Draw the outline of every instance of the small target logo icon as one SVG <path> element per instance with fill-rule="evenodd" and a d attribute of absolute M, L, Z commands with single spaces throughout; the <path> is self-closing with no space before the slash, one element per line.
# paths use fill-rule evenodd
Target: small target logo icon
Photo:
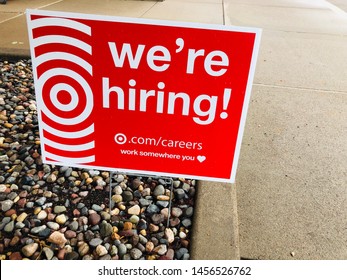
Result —
<path fill-rule="evenodd" d="M 127 139 L 126 135 L 122 134 L 123 133 L 120 133 L 116 134 L 114 138 L 116 143 L 121 145 L 126 143 Z"/>

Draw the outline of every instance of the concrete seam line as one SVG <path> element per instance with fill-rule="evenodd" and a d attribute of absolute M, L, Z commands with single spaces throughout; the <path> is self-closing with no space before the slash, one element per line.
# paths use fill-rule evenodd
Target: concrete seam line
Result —
<path fill-rule="evenodd" d="M 230 25 L 228 26 L 232 25 L 230 18 L 228 15 L 227 11 L 227 7 L 229 4 L 224 1 L 226 0 L 222 0 L 223 17 L 223 25 Z"/>
<path fill-rule="evenodd" d="M 321 92 L 330 93 L 338 93 L 347 94 L 347 92 L 345 91 L 334 90 L 322 89 L 312 88 L 298 87 L 290 86 L 274 85 L 259 83 L 254 83 L 254 86 L 266 87 L 273 88 L 290 89 L 294 90 L 309 91 Z"/>
<path fill-rule="evenodd" d="M 200 259 L 240 259 L 237 212 L 236 207 L 236 194 L 235 189 L 228 189 L 237 186 L 224 183 L 221 187 L 225 192 L 225 189 L 230 190 L 231 205 L 232 209 L 228 208 L 231 212 L 226 213 L 232 218 L 229 224 L 225 224 L 224 227 L 227 233 L 225 241 L 227 246 L 222 246 L 228 250 L 226 251 L 218 252 L 206 250 L 207 246 L 202 246 L 202 242 L 206 242 L 207 238 L 213 240 L 213 236 L 210 237 L 208 234 L 212 229 L 205 223 L 212 220 L 207 218 L 203 211 L 197 210 L 207 206 L 205 202 L 206 199 L 203 186 L 205 184 L 207 193 L 211 191 L 210 185 L 216 182 L 198 181 L 197 185 L 194 216 L 193 219 L 193 232 L 191 242 L 191 259 L 199 260 Z M 219 187 L 214 185 L 211 187 Z M 209 251 L 209 254 L 205 253 Z"/>
<path fill-rule="evenodd" d="M 2 21 L 0 21 L 0 24 L 4 23 L 11 20 L 24 15 L 26 13 L 21 13 L 17 15 L 10 18 L 6 19 Z"/>
<path fill-rule="evenodd" d="M 140 18 L 142 18 L 153 8 L 158 4 L 160 4 L 157 2 L 164 2 L 164 0 L 160 1 L 157 1 L 150 7 L 141 15 L 140 14 Z"/>
<path fill-rule="evenodd" d="M 43 5 L 35 9 L 40 9 L 45 8 L 52 5 L 62 2 L 63 2 L 63 0 L 59 0 L 45 5 Z"/>
<path fill-rule="evenodd" d="M 347 13 L 344 10 L 333 4 L 328 1 L 324 1 L 328 8 L 332 11 L 338 15 L 343 17 L 345 18 L 347 17 Z"/>
<path fill-rule="evenodd" d="M 235 199 L 234 201 L 233 214 L 234 220 L 233 218 L 233 223 L 234 237 L 236 238 L 235 242 L 235 246 L 237 250 L 237 259 L 239 259 L 241 258 L 240 251 L 240 241 L 239 236 L 240 238 L 239 231 L 239 224 L 238 215 L 237 196 L 237 184 L 233 184 L 231 187 L 235 189 L 231 190 L 234 192 Z"/>

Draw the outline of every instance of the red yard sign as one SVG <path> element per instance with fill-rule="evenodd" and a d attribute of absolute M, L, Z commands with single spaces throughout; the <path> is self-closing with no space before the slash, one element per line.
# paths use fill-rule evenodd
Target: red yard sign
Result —
<path fill-rule="evenodd" d="M 51 164 L 148 174 L 183 177 L 228 182 L 234 182 L 259 45 L 260 30 L 251 28 L 240 28 L 223 26 L 89 15 L 35 10 L 27 10 L 27 17 L 35 82 L 43 162 Z"/>

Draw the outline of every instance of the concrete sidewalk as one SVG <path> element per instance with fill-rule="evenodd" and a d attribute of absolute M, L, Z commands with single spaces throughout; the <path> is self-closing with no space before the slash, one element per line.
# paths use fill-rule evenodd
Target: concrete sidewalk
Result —
<path fill-rule="evenodd" d="M 196 259 L 238 259 L 240 253 L 242 258 L 259 259 L 347 259 L 347 124 L 347 66 L 347 6 L 345 0 L 323 1 L 298 0 L 294 1 L 284 0 L 168 0 L 164 2 L 142 1 L 116 1 L 68 0 L 56 1 L 34 0 L 9 0 L 7 5 L 0 5 L 0 53 L 11 55 L 29 55 L 24 8 L 39 8 L 53 10 L 198 22 L 258 27 L 264 28 L 249 111 L 236 179 L 237 207 L 236 211 L 235 186 L 216 185 L 201 181 L 198 191 L 192 250 L 192 256 Z M 237 211 L 239 218 L 239 229 L 237 225 Z M 238 231 L 240 235 L 240 244 L 238 244 Z"/>
<path fill-rule="evenodd" d="M 232 24 L 255 26 L 263 28 L 263 34 L 250 107 L 242 148 L 237 183 L 237 190 L 241 255 L 245 258 L 258 259 L 347 259 L 347 127 L 346 123 L 347 115 L 347 26 L 346 1 L 284 1 L 228 0 L 226 12 Z"/>

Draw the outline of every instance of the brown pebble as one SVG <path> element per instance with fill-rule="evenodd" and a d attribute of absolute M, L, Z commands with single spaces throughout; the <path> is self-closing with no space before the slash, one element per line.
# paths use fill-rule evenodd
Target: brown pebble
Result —
<path fill-rule="evenodd" d="M 175 251 L 174 250 L 170 248 L 170 250 L 169 248 L 165 256 L 170 260 L 173 260 L 174 258 Z"/>
<path fill-rule="evenodd" d="M 120 240 L 121 238 L 121 236 L 115 232 L 113 232 L 111 236 L 111 239 L 114 240 Z"/>
<path fill-rule="evenodd" d="M 133 226 L 134 225 L 130 222 L 126 222 L 125 221 L 124 226 L 123 230 L 127 231 L 125 230 L 131 230 Z"/>
<path fill-rule="evenodd" d="M 154 248 L 154 246 L 153 242 L 149 241 L 148 241 L 145 246 L 146 252 L 152 252 Z"/>
<path fill-rule="evenodd" d="M 20 252 L 13 252 L 9 257 L 10 260 L 22 260 L 23 258 Z"/>
<path fill-rule="evenodd" d="M 131 230 L 124 230 L 119 233 L 121 235 L 119 236 L 124 236 L 129 237 L 134 235 L 134 232 Z"/>
<path fill-rule="evenodd" d="M 79 217 L 80 215 L 80 211 L 77 209 L 75 209 L 73 210 L 73 214 L 75 217 Z"/>
<path fill-rule="evenodd" d="M 23 208 L 24 208 L 27 202 L 27 199 L 26 198 L 22 198 L 18 200 L 17 203 L 18 207 Z"/>
<path fill-rule="evenodd" d="M 56 215 L 57 214 L 49 213 L 47 217 L 48 222 L 49 221 L 53 221 L 55 219 Z"/>
<path fill-rule="evenodd" d="M 65 249 L 61 249 L 58 251 L 57 258 L 60 260 L 64 260 L 65 255 L 66 251 Z"/>
<path fill-rule="evenodd" d="M 101 219 L 100 215 L 99 215 L 96 213 L 91 213 L 89 216 L 88 221 L 89 219 L 89 223 L 93 226 L 99 223 Z"/>
<path fill-rule="evenodd" d="M 27 197 L 28 193 L 25 189 L 23 192 L 22 190 L 19 194 L 19 197 L 22 198 L 23 198 Z"/>
<path fill-rule="evenodd" d="M 11 241 L 9 245 L 13 247 L 14 246 L 20 241 L 20 237 L 16 236 L 14 236 L 11 240 Z"/>
<path fill-rule="evenodd" d="M 157 232 L 159 230 L 159 226 L 155 225 L 151 223 L 149 226 L 149 231 L 152 232 Z"/>
<path fill-rule="evenodd" d="M 71 193 L 71 198 L 74 199 L 80 196 L 77 195 L 79 194 L 74 193 L 72 195 Z"/>
<path fill-rule="evenodd" d="M 185 239 L 181 240 L 181 243 L 182 247 L 188 248 L 189 246 L 189 241 Z"/>
<path fill-rule="evenodd" d="M 76 232 L 71 230 L 67 230 L 64 235 L 66 235 L 64 236 L 68 239 L 75 238 L 77 236 Z"/>
<path fill-rule="evenodd" d="M 15 209 L 11 209 L 7 211 L 6 210 L 5 215 L 6 217 L 10 217 L 14 214 L 16 214 L 16 210 Z"/>

